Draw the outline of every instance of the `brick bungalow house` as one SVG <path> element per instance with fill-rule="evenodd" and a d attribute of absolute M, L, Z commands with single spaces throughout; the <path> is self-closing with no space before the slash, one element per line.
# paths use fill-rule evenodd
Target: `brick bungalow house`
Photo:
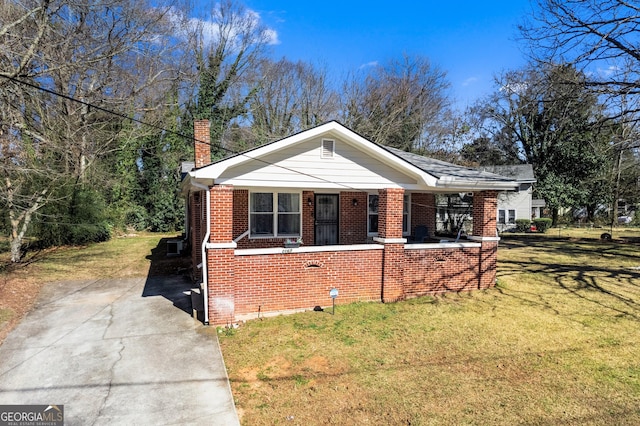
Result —
<path fill-rule="evenodd" d="M 186 236 L 192 248 L 193 273 L 202 290 L 205 323 L 224 324 L 269 313 L 301 310 L 331 305 L 330 290 L 336 288 L 339 293 L 336 303 L 363 301 L 391 302 L 428 294 L 489 288 L 495 284 L 498 238 L 496 234 L 496 209 L 498 192 L 516 190 L 517 183 L 501 176 L 424 157 L 373 143 L 338 123 L 333 121 L 210 164 L 209 122 L 195 121 L 195 168 L 186 174 L 182 189 L 187 202 Z M 473 192 L 473 231 L 466 239 L 455 242 L 443 242 L 432 238 L 435 227 L 435 193 Z"/>

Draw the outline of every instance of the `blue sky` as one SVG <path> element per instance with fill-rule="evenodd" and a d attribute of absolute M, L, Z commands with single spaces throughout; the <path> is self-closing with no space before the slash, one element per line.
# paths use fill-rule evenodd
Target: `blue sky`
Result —
<path fill-rule="evenodd" d="M 283 57 L 293 61 L 299 60 L 325 66 L 337 80 L 349 72 L 372 63 L 383 63 L 391 59 L 400 59 L 403 53 L 424 56 L 447 72 L 458 107 L 464 107 L 492 90 L 492 79 L 495 74 L 524 65 L 525 59 L 518 42 L 516 26 L 530 9 L 529 0 L 465 1 L 345 1 L 327 0 L 323 1 L 245 0 L 245 5 L 260 15 L 262 21 L 277 33 L 278 44 L 272 46 L 274 60 Z"/>

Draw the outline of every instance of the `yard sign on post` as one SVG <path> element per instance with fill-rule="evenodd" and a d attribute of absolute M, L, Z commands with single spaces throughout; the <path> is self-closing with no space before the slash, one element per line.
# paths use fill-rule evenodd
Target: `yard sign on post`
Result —
<path fill-rule="evenodd" d="M 334 288 L 333 287 L 330 291 L 330 297 L 332 298 L 333 306 L 332 315 L 335 315 L 335 300 L 338 296 L 338 289 Z"/>

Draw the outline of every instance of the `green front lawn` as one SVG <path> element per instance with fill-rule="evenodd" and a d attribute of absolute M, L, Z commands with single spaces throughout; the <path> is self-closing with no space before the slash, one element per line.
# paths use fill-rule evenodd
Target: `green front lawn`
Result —
<path fill-rule="evenodd" d="M 274 424 L 564 424 L 640 424 L 640 245 L 636 242 L 620 242 L 619 236 L 640 237 L 640 232 L 614 233 L 615 242 L 601 242 L 598 238 L 602 230 L 579 231 L 551 229 L 547 235 L 505 237 L 499 250 L 499 285 L 492 290 L 421 298 L 394 304 L 366 303 L 337 307 L 335 316 L 328 312 L 311 312 L 248 322 L 237 329 L 220 331 L 219 335 L 236 402 L 244 425 Z M 566 237 L 578 235 L 594 238 L 587 240 Z"/>

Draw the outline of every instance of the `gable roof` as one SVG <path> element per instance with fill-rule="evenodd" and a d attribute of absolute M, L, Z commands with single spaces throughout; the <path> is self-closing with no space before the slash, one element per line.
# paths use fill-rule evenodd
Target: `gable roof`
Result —
<path fill-rule="evenodd" d="M 468 168 L 402 151 L 397 149 L 380 145 L 370 141 L 336 121 L 331 121 L 318 126 L 270 143 L 233 155 L 189 172 L 187 181 L 198 182 L 210 185 L 228 179 L 229 174 L 241 173 L 244 166 L 259 163 L 264 166 L 279 167 L 278 174 L 289 174 L 289 181 L 297 185 L 312 184 L 315 189 L 325 184 L 327 188 L 347 187 L 351 189 L 372 189 L 371 186 L 348 185 L 336 183 L 333 187 L 327 178 L 319 178 L 314 182 L 307 168 L 302 167 L 296 168 L 282 166 L 268 160 L 275 155 L 288 155 L 298 146 L 318 138 L 334 138 L 338 139 L 377 163 L 411 178 L 414 183 L 410 187 L 405 183 L 396 183 L 395 186 L 404 187 L 414 190 L 431 190 L 446 192 L 470 191 L 487 189 L 500 190 L 514 190 L 518 184 L 511 179 L 484 171 Z M 253 179 L 250 184 L 268 186 L 268 182 L 262 183 Z M 344 174 L 345 170 L 335 170 Z"/>
<path fill-rule="evenodd" d="M 519 164 L 515 165 L 505 165 L 483 166 L 479 169 L 492 173 L 510 178 L 520 183 L 535 183 L 536 181 L 534 174 L 533 169 L 531 164 Z"/>
<path fill-rule="evenodd" d="M 488 171 L 474 169 L 461 166 L 451 163 L 407 152 L 396 148 L 386 147 L 386 149 L 403 159 L 440 180 L 446 181 L 448 178 L 453 182 L 474 182 L 492 184 L 512 186 L 514 180 L 505 176 Z"/>

